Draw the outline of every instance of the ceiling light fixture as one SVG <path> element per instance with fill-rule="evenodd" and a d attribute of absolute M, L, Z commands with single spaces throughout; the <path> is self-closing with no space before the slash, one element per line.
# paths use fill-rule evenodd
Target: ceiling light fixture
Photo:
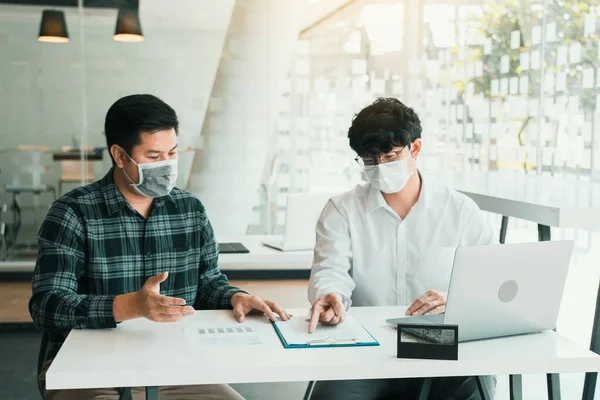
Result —
<path fill-rule="evenodd" d="M 70 41 L 67 29 L 64 12 L 56 10 L 43 10 L 38 37 L 38 40 L 42 42 L 59 43 L 66 43 Z"/>
<path fill-rule="evenodd" d="M 127 9 L 119 9 L 115 31 L 113 38 L 115 41 L 128 42 L 140 42 L 144 40 L 144 37 L 142 33 L 139 17 L 139 13 L 137 10 Z"/>

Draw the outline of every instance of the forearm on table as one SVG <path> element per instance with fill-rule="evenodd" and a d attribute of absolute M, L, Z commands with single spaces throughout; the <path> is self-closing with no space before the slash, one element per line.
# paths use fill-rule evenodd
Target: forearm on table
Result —
<path fill-rule="evenodd" d="M 194 308 L 199 310 L 204 309 L 232 309 L 231 298 L 237 293 L 247 293 L 247 292 L 239 288 L 230 285 L 225 281 L 219 279 L 209 282 L 204 281 L 202 285 L 198 287 L 198 290 L 195 303 L 194 304 Z"/>
<path fill-rule="evenodd" d="M 137 296 L 137 292 L 133 292 L 116 296 L 113 302 L 113 314 L 114 318 L 117 323 L 133 319 L 140 318 L 141 314 L 139 308 Z"/>

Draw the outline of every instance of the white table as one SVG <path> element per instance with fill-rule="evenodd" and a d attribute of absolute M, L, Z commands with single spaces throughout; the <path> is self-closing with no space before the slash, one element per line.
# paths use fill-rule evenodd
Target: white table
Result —
<path fill-rule="evenodd" d="M 501 215 L 502 219 L 500 235 L 500 243 L 505 242 L 509 216 L 538 223 L 538 240 L 543 241 L 552 240 L 550 227 L 573 228 L 595 230 L 600 230 L 600 182 L 588 182 L 516 172 L 495 171 L 491 172 L 432 172 L 423 173 L 425 177 L 440 181 L 466 195 L 476 202 L 480 209 Z M 590 349 L 600 354 L 600 286 L 599 285 Z M 597 378 L 597 374 L 587 374 L 584 386 L 584 400 L 593 400 Z M 548 381 L 550 386 L 555 389 L 549 392 L 559 393 L 559 382 L 557 376 L 549 376 Z M 554 398 L 550 393 L 550 399 Z"/>
<path fill-rule="evenodd" d="M 464 343 L 459 344 L 459 361 L 406 360 L 396 358 L 396 330 L 386 325 L 384 319 L 404 315 L 405 307 L 368 307 L 354 308 L 350 311 L 380 343 L 379 347 L 297 349 L 284 349 L 270 325 L 264 337 L 268 348 L 243 348 L 200 350 L 190 347 L 183 332 L 184 328 L 209 321 L 234 321 L 230 311 L 199 311 L 193 316 L 174 324 L 159 324 L 143 319 L 126 322 L 111 330 L 72 330 L 47 373 L 46 384 L 49 390 L 89 388 L 146 386 L 149 398 L 156 399 L 158 386 L 222 383 L 277 382 L 300 381 L 486 375 L 554 373 L 580 373 L 600 370 L 600 357 L 552 331 L 514 337 Z M 308 309 L 291 309 L 291 313 L 299 319 L 308 315 Z"/>
<path fill-rule="evenodd" d="M 249 251 L 249 253 L 231 254 L 219 254 L 219 268 L 230 277 L 251 276 L 254 278 L 260 278 L 273 279 L 277 273 L 287 273 L 288 276 L 299 276 L 308 277 L 311 268 L 313 257 L 313 251 L 282 251 L 270 248 L 262 244 L 263 241 L 271 241 L 282 238 L 279 236 L 254 235 L 248 235 L 240 237 L 217 236 L 218 243 L 242 243 Z"/>

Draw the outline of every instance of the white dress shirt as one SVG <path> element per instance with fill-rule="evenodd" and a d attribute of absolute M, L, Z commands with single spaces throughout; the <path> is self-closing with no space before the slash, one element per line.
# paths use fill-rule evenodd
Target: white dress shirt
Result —
<path fill-rule="evenodd" d="M 323 210 L 316 227 L 316 244 L 308 292 L 311 303 L 325 294 L 336 292 L 342 295 L 346 307 L 354 306 L 385 306 L 408 305 L 431 289 L 442 291 L 448 290 L 455 249 L 459 246 L 478 245 L 497 243 L 496 236 L 477 206 L 471 199 L 447 187 L 430 182 L 421 173 L 422 181 L 421 192 L 417 202 L 403 221 L 388 205 L 380 192 L 367 183 L 358 185 L 352 190 L 330 199 Z"/>

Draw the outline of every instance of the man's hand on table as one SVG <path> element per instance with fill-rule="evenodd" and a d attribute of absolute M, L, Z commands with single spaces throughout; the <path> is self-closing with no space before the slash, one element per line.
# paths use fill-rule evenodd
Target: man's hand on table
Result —
<path fill-rule="evenodd" d="M 143 317 L 156 322 L 174 322 L 186 317 L 194 314 L 194 308 L 191 306 L 185 306 L 186 302 L 184 299 L 165 296 L 160 294 L 160 283 L 164 282 L 168 276 L 168 272 L 164 272 L 148 279 L 139 291 L 117 296 L 114 301 L 113 306 L 113 312 L 116 323 L 136 318 Z"/>
<path fill-rule="evenodd" d="M 284 309 L 272 301 L 249 295 L 245 293 L 239 292 L 233 295 L 231 299 L 231 304 L 233 308 L 233 314 L 239 322 L 243 322 L 246 316 L 253 310 L 264 313 L 268 317 L 270 321 L 275 322 L 276 320 L 275 313 L 278 314 L 282 321 L 286 321 L 290 319 L 291 315 L 287 313 Z"/>
<path fill-rule="evenodd" d="M 340 294 L 336 293 L 330 293 L 323 296 L 316 301 L 314 303 L 312 307 L 310 322 L 308 329 L 308 333 L 314 333 L 317 327 L 318 322 L 328 325 L 335 325 L 344 321 L 345 315 L 345 308 Z"/>
<path fill-rule="evenodd" d="M 446 305 L 447 293 L 430 290 L 422 296 L 416 299 L 411 306 L 407 309 L 406 314 L 407 316 L 430 315 L 445 312 Z"/>

